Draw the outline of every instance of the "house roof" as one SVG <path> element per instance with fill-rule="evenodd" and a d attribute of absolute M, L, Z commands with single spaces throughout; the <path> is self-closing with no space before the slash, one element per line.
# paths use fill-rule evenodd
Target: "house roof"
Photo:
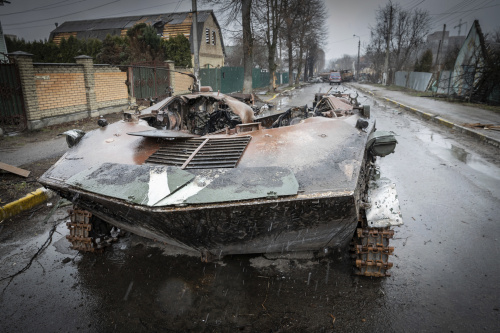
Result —
<path fill-rule="evenodd" d="M 130 28 L 136 24 L 140 23 L 144 23 L 155 26 L 166 26 L 179 25 L 185 22 L 186 18 L 190 17 L 193 12 L 179 12 L 175 13 L 160 13 L 154 14 L 104 18 L 88 20 L 70 21 L 66 21 L 50 32 L 50 39 L 59 34 L 72 34 L 76 33 L 76 38 L 93 38 L 104 39 L 107 34 L 116 35 L 120 35 L 122 31 Z M 225 53 L 221 30 L 216 18 L 212 10 L 207 10 L 203 11 L 197 11 L 197 23 L 205 23 L 211 15 L 219 30 L 219 34 L 223 51 Z M 198 25 L 198 44 L 200 45 L 203 38 L 203 25 Z M 191 41 L 192 31 L 192 27 L 189 26 L 178 33 L 189 34 L 189 40 Z M 191 42 L 191 53 L 193 51 L 193 46 Z"/>
<path fill-rule="evenodd" d="M 181 24 L 192 12 L 180 12 L 178 13 L 165 13 L 119 17 L 102 18 L 98 19 L 73 21 L 67 21 L 63 23 L 51 32 L 51 34 L 70 32 L 74 32 L 94 30 L 121 29 L 127 29 L 138 23 L 146 23 L 152 25 L 156 23 L 161 22 L 172 24 Z M 213 12 L 211 9 L 207 11 L 197 11 L 198 16 L 197 21 L 203 24 Z"/>

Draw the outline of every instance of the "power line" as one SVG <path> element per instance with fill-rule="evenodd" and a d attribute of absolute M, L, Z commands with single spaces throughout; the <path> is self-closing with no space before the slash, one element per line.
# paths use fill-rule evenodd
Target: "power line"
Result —
<path fill-rule="evenodd" d="M 172 1 L 174 2 L 170 2 L 159 5 L 147 7 L 141 7 L 140 10 L 150 9 L 154 8 L 163 7 L 166 5 L 177 3 L 179 1 Z M 110 14 L 113 15 L 120 15 L 129 13 L 134 12 L 136 12 L 140 9 L 136 9 L 127 11 L 123 12 Z M 110 17 L 110 15 L 106 15 L 104 16 L 99 17 L 102 18 Z M 180 0 L 183 1 L 185 0 Z M 141 15 L 140 13 L 139 15 Z"/>
<path fill-rule="evenodd" d="M 465 13 L 467 13 L 472 11 L 476 11 L 481 9 L 494 7 L 499 6 L 500 6 L 500 4 L 497 4 L 495 5 L 486 6 L 474 9 L 471 9 L 463 11 L 458 11 L 450 13 L 445 13 L 448 14 Z M 431 15 L 433 15 L 432 13 Z M 438 13 L 437 15 L 439 15 Z"/>
<path fill-rule="evenodd" d="M 407 10 L 412 10 L 413 9 L 421 4 L 427 0 L 421 0 L 421 1 L 410 8 Z"/>
<path fill-rule="evenodd" d="M 4 14 L 0 14 L 0 16 L 4 16 L 18 14 L 24 14 L 30 12 L 37 11 L 41 11 L 48 10 L 61 7 L 75 4 L 75 3 L 87 1 L 88 0 L 78 0 L 72 3 L 60 5 L 61 6 L 55 6 L 58 4 L 70 1 L 72 0 L 63 0 L 58 2 L 38 7 L 34 7 L 34 8 L 21 11 L 13 12 Z"/>
<path fill-rule="evenodd" d="M 50 20 L 54 19 L 73 15 L 99 8 L 121 1 L 122 0 L 114 0 L 107 3 L 97 6 L 83 10 L 71 13 L 69 13 L 62 15 L 49 18 L 36 20 L 30 20 L 30 22 L 38 22 Z M 5 24 L 4 26 L 6 27 L 22 25 L 26 24 L 26 22 L 20 22 L 22 23 Z"/>
<path fill-rule="evenodd" d="M 331 44 L 338 43 L 346 41 L 351 40 L 354 38 L 350 37 L 342 40 L 331 42 L 327 42 L 329 43 L 333 43 Z M 366 34 L 364 35 L 359 35 L 359 37 L 365 37 L 366 35 Z"/>
<path fill-rule="evenodd" d="M 415 3 L 420 0 L 411 0 L 407 3 L 402 5 L 403 10 L 404 9 L 409 8 L 409 7 L 414 5 L 414 3 Z"/>
<path fill-rule="evenodd" d="M 54 25 L 51 23 L 49 24 L 35 25 L 19 27 L 15 28 L 17 30 L 21 30 L 34 28 L 38 28 L 52 26 Z M 166 3 L 165 3 L 161 5 L 146 7 L 140 8 L 141 10 L 148 9 L 156 8 L 171 4 L 178 3 L 185 0 L 176 1 L 178 0 L 175 1 Z M 113 15 L 120 15 L 132 12 L 137 12 L 138 10 L 139 9 L 135 9 L 133 10 L 117 13 L 110 14 Z M 108 18 L 113 16 L 107 15 L 98 17 L 99 18 Z M 144 14 L 145 17 L 149 14 Z M 69 0 L 64 0 L 67 1 Z M 116 0 L 119 1 L 121 0 Z"/>
<path fill-rule="evenodd" d="M 456 22 L 460 18 L 464 18 L 463 13 L 472 13 L 477 11 L 486 7 L 490 7 L 490 4 L 496 0 L 479 0 L 481 1 L 473 0 L 465 0 L 460 3 L 452 7 L 443 13 L 435 14 L 430 14 L 437 16 L 443 16 L 432 19 L 432 26 L 433 28 L 443 23 L 449 23 Z M 497 5 L 491 5 L 494 6 L 499 6 Z M 464 17 L 467 19 L 468 17 Z"/>
<path fill-rule="evenodd" d="M 18 30 L 22 30 L 27 29 L 36 28 L 52 26 L 54 25 L 51 23 L 50 24 L 46 24 L 33 26 L 28 26 L 17 28 L 14 29 Z"/>
<path fill-rule="evenodd" d="M 183 1 L 181 0 L 179 0 L 174 10 L 174 13 L 177 12 L 178 7 L 179 7 L 181 2 Z"/>

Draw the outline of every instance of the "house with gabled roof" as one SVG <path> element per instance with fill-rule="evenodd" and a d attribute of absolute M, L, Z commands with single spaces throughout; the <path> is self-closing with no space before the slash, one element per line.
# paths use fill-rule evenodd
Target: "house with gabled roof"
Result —
<path fill-rule="evenodd" d="M 128 30 L 136 24 L 145 23 L 154 27 L 161 38 L 168 39 L 175 36 L 180 33 L 190 40 L 191 46 L 192 60 L 194 52 L 192 37 L 192 12 L 177 12 L 175 13 L 162 13 L 156 14 L 106 18 L 87 20 L 71 21 L 67 21 L 56 27 L 50 34 L 49 39 L 59 44 L 62 38 L 68 38 L 71 36 L 81 39 L 85 39 L 94 38 L 104 40 L 107 35 L 112 35 L 125 36 Z M 220 27 L 212 10 L 197 11 L 197 31 L 199 51 L 200 67 L 206 67 L 208 64 L 211 67 L 224 66 L 224 59 L 225 51 Z"/>

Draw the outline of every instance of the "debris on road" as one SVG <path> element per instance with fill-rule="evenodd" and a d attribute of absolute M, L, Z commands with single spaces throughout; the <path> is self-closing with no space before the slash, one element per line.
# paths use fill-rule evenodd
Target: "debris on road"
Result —
<path fill-rule="evenodd" d="M 1 162 L 0 163 L 0 169 L 10 172 L 23 177 L 27 178 L 31 172 L 27 170 L 22 169 L 8 164 Z"/>
<path fill-rule="evenodd" d="M 475 128 L 479 129 L 492 130 L 500 131 L 500 125 L 489 124 L 475 123 L 466 123 L 462 125 L 469 128 Z"/>

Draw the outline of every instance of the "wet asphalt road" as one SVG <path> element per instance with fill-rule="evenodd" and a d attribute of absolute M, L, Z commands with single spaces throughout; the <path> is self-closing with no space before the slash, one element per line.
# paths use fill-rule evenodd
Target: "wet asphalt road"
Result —
<path fill-rule="evenodd" d="M 52 207 L 45 207 L 21 216 L 16 221 L 0 224 L 0 278 L 16 272 L 25 265 L 48 237 L 51 226 L 57 223 L 51 244 L 24 273 L 18 276 L 8 285 L 6 280 L 0 282 L 0 332 L 110 332 L 137 331 L 180 332 L 186 331 L 227 332 L 456 332 L 498 331 L 500 324 L 499 244 L 500 230 L 500 158 L 497 149 L 480 145 L 473 140 L 417 119 L 389 105 L 375 101 L 361 94 L 360 102 L 371 105 L 372 114 L 377 120 L 377 129 L 397 132 L 399 142 L 395 153 L 379 160 L 382 175 L 396 182 L 405 225 L 396 229 L 395 239 L 390 244 L 395 247 L 394 266 L 388 279 L 374 279 L 353 276 L 347 252 L 334 253 L 323 259 L 270 260 L 260 256 L 232 256 L 216 263 L 202 264 L 198 257 L 179 255 L 154 243 L 135 236 L 123 237 L 102 255 L 81 255 L 70 249 L 64 237 L 67 233 L 64 223 L 68 206 L 60 208 L 44 223 Z M 283 110 L 289 105 L 311 104 L 314 92 L 329 90 L 328 84 L 316 84 L 277 100 Z"/>

